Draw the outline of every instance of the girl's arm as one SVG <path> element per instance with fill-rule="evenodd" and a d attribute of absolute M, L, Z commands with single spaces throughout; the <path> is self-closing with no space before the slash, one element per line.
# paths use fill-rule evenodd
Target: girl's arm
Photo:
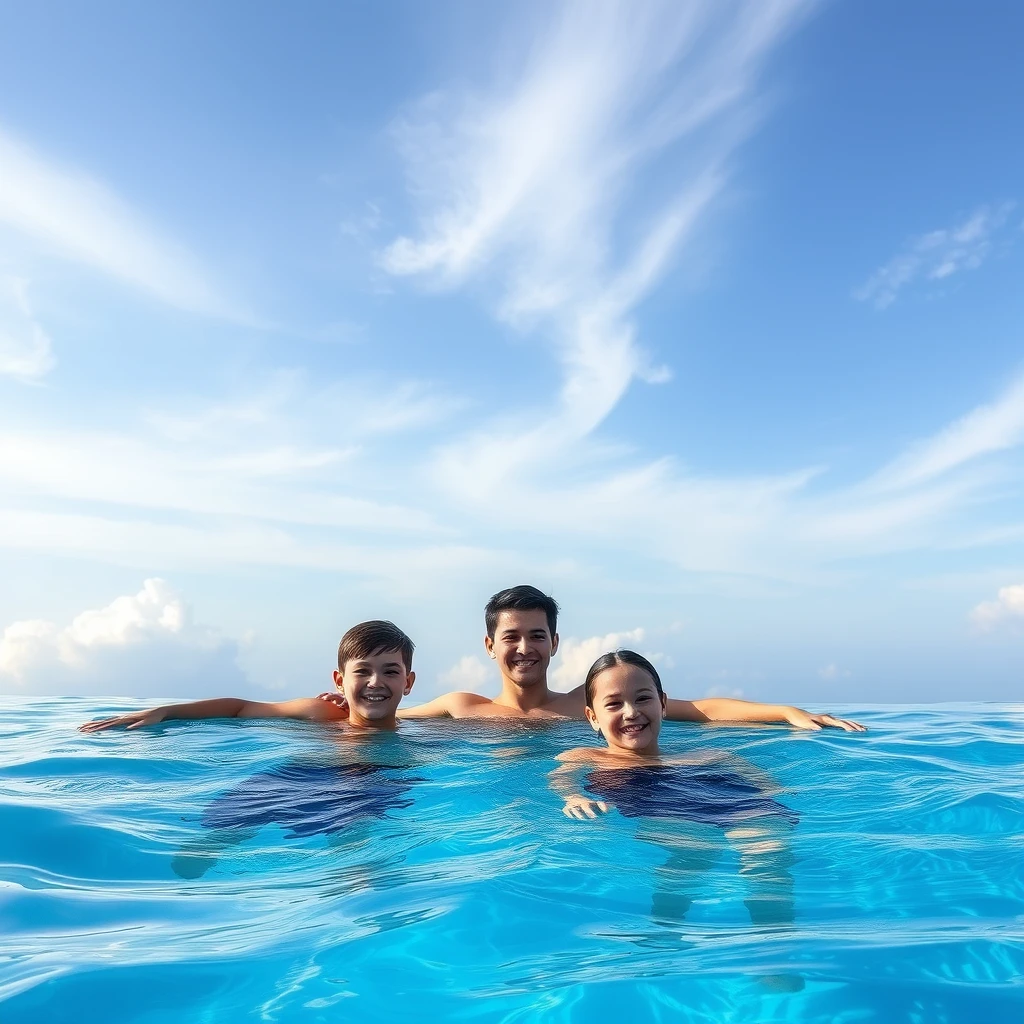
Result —
<path fill-rule="evenodd" d="M 585 767 L 593 762 L 593 752 L 586 748 L 577 748 L 558 755 L 557 759 L 562 763 L 548 775 L 549 787 L 564 800 L 563 812 L 566 816 L 580 820 L 593 819 L 611 809 L 611 805 L 603 801 L 595 800 L 579 792 L 579 776 Z"/>
<path fill-rule="evenodd" d="M 238 698 L 216 698 L 206 700 L 163 706 L 86 723 L 79 729 L 84 732 L 95 732 L 118 727 L 136 729 L 172 720 L 197 720 L 223 718 L 256 718 L 273 719 L 277 718 L 316 721 L 331 721 L 344 719 L 348 714 L 332 704 L 313 698 L 306 698 L 282 702 L 267 702 L 249 701 Z"/>
<path fill-rule="evenodd" d="M 825 714 L 811 714 L 797 707 L 773 704 L 762 704 L 731 698 L 706 698 L 694 701 L 668 699 L 666 719 L 675 721 L 710 722 L 735 722 L 785 723 L 800 729 L 816 731 L 826 727 L 838 728 L 845 731 L 862 732 L 867 730 L 861 724 Z"/>

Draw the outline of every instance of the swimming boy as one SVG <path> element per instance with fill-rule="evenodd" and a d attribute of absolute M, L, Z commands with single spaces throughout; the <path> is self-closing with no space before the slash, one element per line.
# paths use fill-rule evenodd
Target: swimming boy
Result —
<path fill-rule="evenodd" d="M 219 698 L 164 706 L 90 722 L 81 727 L 82 732 L 95 732 L 118 727 L 133 729 L 154 725 L 165 721 L 225 718 L 286 719 L 337 723 L 347 730 L 395 730 L 398 704 L 412 689 L 416 677 L 411 667 L 414 645 L 410 638 L 389 621 L 372 620 L 354 626 L 343 635 L 338 651 L 338 669 L 333 674 L 335 686 L 347 705 L 347 710 L 318 698 L 304 698 L 281 702 L 250 701 L 238 698 Z"/>
<path fill-rule="evenodd" d="M 485 607 L 486 636 L 484 642 L 488 656 L 496 662 L 501 674 L 502 692 L 494 699 L 470 692 L 449 692 L 423 705 L 401 711 L 399 718 L 462 718 L 583 719 L 586 710 L 583 684 L 565 694 L 550 689 L 547 679 L 548 666 L 558 647 L 557 620 L 558 606 L 554 599 L 532 586 L 523 585 L 496 593 Z M 671 721 L 784 723 L 809 731 L 829 727 L 852 731 L 865 731 L 861 725 L 825 714 L 811 714 L 797 707 L 755 703 L 729 698 L 706 698 L 693 701 L 667 699 L 665 717 Z"/>
<path fill-rule="evenodd" d="M 753 924 L 778 927 L 793 921 L 791 856 L 787 839 L 798 816 L 769 795 L 776 787 L 744 762 L 716 754 L 664 757 L 657 744 L 667 702 L 658 673 L 646 658 L 625 649 L 601 656 L 591 669 L 584 684 L 587 721 L 604 739 L 605 747 L 578 747 L 557 756 L 562 765 L 549 775 L 551 786 L 564 801 L 563 814 L 583 821 L 615 809 L 626 818 L 642 819 L 637 838 L 656 844 L 669 854 L 667 862 L 656 871 L 652 915 L 661 924 L 677 924 L 691 905 L 699 879 L 721 855 L 724 837 L 739 850 L 741 873 L 751 885 L 746 904 Z"/>
<path fill-rule="evenodd" d="M 372 761 L 366 749 L 351 761 L 290 762 L 252 776 L 216 798 L 204 811 L 200 822 L 207 831 L 181 849 L 172 861 L 172 869 L 181 877 L 195 879 L 211 868 L 224 850 L 245 840 L 263 826 L 276 823 L 295 838 L 322 834 L 339 837 L 347 844 L 364 839 L 366 823 L 411 803 L 404 795 L 416 780 L 394 773 L 399 766 L 379 762 L 379 748 Z M 339 645 L 335 684 L 346 700 L 349 712 L 315 698 L 272 703 L 223 698 L 165 706 L 84 724 L 82 732 L 96 732 L 114 727 L 139 728 L 166 721 L 226 718 L 289 719 L 335 723 L 350 738 L 395 730 L 397 706 L 416 681 L 411 667 L 414 646 L 410 638 L 389 621 L 368 621 L 355 626 L 344 635 Z"/>

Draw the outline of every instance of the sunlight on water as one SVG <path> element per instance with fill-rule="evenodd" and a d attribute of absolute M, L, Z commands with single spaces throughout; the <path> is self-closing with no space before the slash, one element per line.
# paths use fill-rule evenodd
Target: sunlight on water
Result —
<path fill-rule="evenodd" d="M 856 712 L 872 731 L 865 735 L 668 726 L 663 734 L 668 751 L 719 750 L 747 771 L 781 785 L 775 799 L 795 813 L 767 853 L 708 824 L 682 860 L 676 838 L 644 839 L 645 820 L 614 812 L 598 822 L 567 821 L 545 780 L 559 750 L 593 741 L 589 729 L 576 723 L 529 729 L 446 723 L 404 726 L 401 734 L 344 744 L 325 728 L 291 723 L 177 724 L 144 732 L 79 735 L 73 727 L 107 708 L 77 700 L 18 702 L 0 704 L 0 1018 L 7 1024 L 109 1021 L 423 1021 L 675 1021 L 968 1022 L 1024 1020 L 1024 707 L 986 705 Z M 792 923 L 752 922 L 759 884 L 792 901 Z M 354 757 L 386 768 L 352 771 Z"/>

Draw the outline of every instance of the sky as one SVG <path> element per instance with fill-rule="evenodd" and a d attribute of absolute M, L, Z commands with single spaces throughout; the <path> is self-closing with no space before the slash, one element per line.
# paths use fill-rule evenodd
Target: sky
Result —
<path fill-rule="evenodd" d="M 672 696 L 730 695 L 847 710 L 874 703 L 1020 699 L 1024 689 L 1024 143 L 1020 130 L 1022 5 L 912 0 L 588 3 L 220 2 L 194 5 L 0 1 L 0 563 L 0 694 L 175 697 L 223 694 L 294 697 L 327 688 L 340 635 L 358 620 L 392 618 L 416 640 L 417 699 L 455 688 L 496 693 L 498 673 L 484 656 L 482 606 L 497 589 L 532 582 L 563 606 L 552 685 L 571 689 L 603 650 L 627 645 L 654 657 Z"/>

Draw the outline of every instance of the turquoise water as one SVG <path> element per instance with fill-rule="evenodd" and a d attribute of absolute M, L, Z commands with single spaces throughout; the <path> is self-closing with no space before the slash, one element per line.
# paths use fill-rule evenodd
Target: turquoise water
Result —
<path fill-rule="evenodd" d="M 753 927 L 744 902 L 750 888 L 738 852 L 728 845 L 697 879 L 694 904 L 674 927 L 651 919 L 652 893 L 665 850 L 635 837 L 641 822 L 613 813 L 598 822 L 569 822 L 545 782 L 556 752 L 593 739 L 583 724 L 502 728 L 457 723 L 419 724 L 359 744 L 358 756 L 401 767 L 408 805 L 335 834 L 292 835 L 274 823 L 235 837 L 200 878 L 182 879 L 171 867 L 176 853 L 199 848 L 211 835 L 200 822 L 209 803 L 257 774 L 291 765 L 328 767 L 352 759 L 352 748 L 321 727 L 292 723 L 181 723 L 143 732 L 79 735 L 74 726 L 115 706 L 75 700 L 0 703 L 0 1019 L 6 1024 L 47 1022 L 422 1021 L 691 1021 L 695 1022 L 1024 1021 L 1024 705 L 855 709 L 868 735 L 665 726 L 669 751 L 722 751 L 783 787 L 777 799 L 800 815 L 788 838 L 795 907 L 792 927 Z"/>

